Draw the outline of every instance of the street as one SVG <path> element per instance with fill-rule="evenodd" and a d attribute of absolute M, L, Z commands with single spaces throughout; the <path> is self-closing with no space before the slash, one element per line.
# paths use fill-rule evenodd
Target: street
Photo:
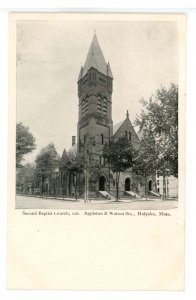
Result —
<path fill-rule="evenodd" d="M 110 200 L 92 200 L 88 203 L 84 203 L 83 199 L 76 200 L 72 199 L 64 199 L 42 198 L 38 197 L 20 196 L 16 196 L 16 209 L 68 209 L 77 210 L 77 209 L 81 210 L 85 209 L 98 210 L 139 210 L 154 210 L 169 209 L 173 209 L 178 207 L 178 200 L 163 200 L 159 199 L 149 200 L 120 200 L 119 202 L 115 202 Z"/>

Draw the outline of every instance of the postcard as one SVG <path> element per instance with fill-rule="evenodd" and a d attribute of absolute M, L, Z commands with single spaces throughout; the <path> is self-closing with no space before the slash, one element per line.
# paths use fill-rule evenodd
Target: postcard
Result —
<path fill-rule="evenodd" d="M 186 43 L 186 14 L 76 13 L 10 13 L 9 96 L 8 235 L 7 289 L 113 290 L 150 290 L 179 291 L 184 289 L 185 158 L 185 116 L 186 70 L 185 65 Z"/>

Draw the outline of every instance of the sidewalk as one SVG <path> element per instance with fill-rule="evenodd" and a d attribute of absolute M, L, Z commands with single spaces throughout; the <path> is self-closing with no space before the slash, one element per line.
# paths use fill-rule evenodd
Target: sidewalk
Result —
<path fill-rule="evenodd" d="M 91 202 L 108 203 L 108 202 L 112 203 L 119 202 L 128 203 L 132 202 L 149 201 L 154 201 L 158 202 L 163 201 L 178 201 L 178 198 L 173 198 L 163 199 L 162 197 L 158 198 L 151 198 L 147 197 L 147 199 L 144 197 L 140 198 L 142 199 L 136 198 L 121 198 L 117 201 L 113 199 L 108 199 L 100 198 L 94 199 L 96 198 L 89 198 L 88 202 L 86 203 Z M 77 201 L 75 198 L 71 197 L 63 197 L 57 196 L 59 197 L 47 196 L 43 196 L 25 195 L 19 195 L 17 196 L 26 197 L 30 197 L 34 198 L 58 200 L 64 201 L 81 202 L 81 203 L 85 202 L 85 199 L 83 198 L 77 198 Z"/>

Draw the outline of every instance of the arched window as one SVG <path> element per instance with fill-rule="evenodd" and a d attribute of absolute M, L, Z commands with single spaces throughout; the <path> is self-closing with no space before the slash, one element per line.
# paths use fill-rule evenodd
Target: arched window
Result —
<path fill-rule="evenodd" d="M 127 139 L 128 135 L 128 132 L 126 130 L 125 132 L 125 136 Z"/>
<path fill-rule="evenodd" d="M 86 135 L 84 135 L 84 144 L 86 144 Z"/>

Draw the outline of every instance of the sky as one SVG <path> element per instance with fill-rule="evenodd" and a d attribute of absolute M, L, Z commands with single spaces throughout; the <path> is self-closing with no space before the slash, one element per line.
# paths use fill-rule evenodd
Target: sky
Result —
<path fill-rule="evenodd" d="M 77 82 L 80 69 L 84 63 L 95 31 L 105 59 L 110 63 L 113 75 L 112 114 L 114 124 L 124 120 L 128 109 L 132 124 L 143 107 L 139 101 L 142 97 L 147 100 L 160 86 L 169 87 L 172 82 L 178 84 L 179 40 L 178 23 L 165 21 L 161 22 L 125 21 L 69 21 L 61 20 L 39 21 L 17 21 L 17 60 L 16 79 L 17 122 L 21 122 L 28 127 L 35 138 L 37 147 L 34 152 L 26 155 L 26 162 L 33 162 L 40 149 L 53 142 L 60 156 L 64 148 L 68 151 L 71 146 L 71 135 L 77 135 L 78 109 Z"/>

